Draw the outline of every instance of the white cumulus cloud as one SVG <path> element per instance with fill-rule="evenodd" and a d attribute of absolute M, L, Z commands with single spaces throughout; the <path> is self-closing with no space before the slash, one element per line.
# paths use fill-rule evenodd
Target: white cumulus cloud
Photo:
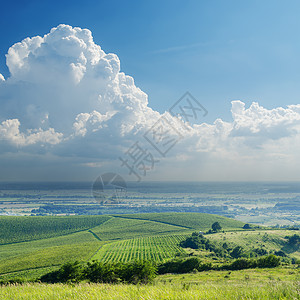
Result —
<path fill-rule="evenodd" d="M 149 107 L 147 95 L 135 85 L 134 79 L 121 71 L 120 60 L 116 54 L 106 53 L 95 43 L 90 30 L 61 24 L 53 29 L 48 34 L 25 39 L 9 48 L 6 59 L 10 74 L 6 80 L 0 73 L 0 154 L 0 161 L 5 160 L 7 166 L 10 156 L 15 161 L 17 153 L 26 160 L 27 155 L 39 155 L 38 164 L 43 159 L 50 161 L 59 161 L 58 169 L 62 158 L 69 166 L 73 174 L 76 164 L 80 170 L 106 165 L 109 160 L 114 167 L 118 158 L 138 139 L 144 147 L 152 148 L 142 136 L 159 118 L 164 117 L 173 129 L 173 136 L 177 132 L 183 137 L 170 152 L 158 171 L 164 174 L 166 169 L 173 176 L 176 172 L 174 168 L 184 170 L 179 179 L 242 179 L 241 173 L 250 175 L 255 179 L 255 167 L 270 169 L 281 168 L 284 163 L 297 166 L 300 138 L 300 105 L 267 109 L 254 102 L 247 109 L 242 101 L 232 101 L 232 121 L 228 122 L 218 119 L 212 124 L 201 123 L 189 126 L 189 130 L 168 113 L 161 114 Z M 235 172 L 231 177 L 226 173 L 233 170 Z M 276 159 L 280 159 L 281 163 L 276 165 Z M 289 173 L 297 176 L 295 170 Z"/>

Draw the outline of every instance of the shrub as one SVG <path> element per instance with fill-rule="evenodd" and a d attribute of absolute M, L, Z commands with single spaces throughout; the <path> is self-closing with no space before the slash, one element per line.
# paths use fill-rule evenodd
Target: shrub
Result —
<path fill-rule="evenodd" d="M 136 284 L 141 283 L 145 284 L 152 281 L 156 276 L 157 272 L 157 267 L 152 264 L 151 262 L 145 261 L 134 261 L 127 264 L 123 265 L 123 268 L 121 268 L 121 279 L 127 282 Z"/>
<path fill-rule="evenodd" d="M 180 243 L 180 246 L 184 248 L 201 249 L 205 249 L 205 242 L 206 242 L 204 237 L 202 237 L 195 235 L 190 236 L 192 237 L 187 237 L 185 240 Z"/>
<path fill-rule="evenodd" d="M 181 247 L 186 248 L 199 249 L 203 249 L 208 250 L 215 253 L 217 257 L 222 257 L 226 256 L 227 251 L 222 247 L 219 247 L 214 244 L 208 239 L 203 236 L 204 235 L 200 235 L 197 233 L 193 233 L 192 236 L 188 237 L 179 244 Z"/>
<path fill-rule="evenodd" d="M 243 229 L 251 229 L 251 228 L 250 224 L 245 224 L 243 227 Z"/>
<path fill-rule="evenodd" d="M 221 230 L 222 228 L 220 224 L 218 223 L 220 222 L 216 222 L 212 224 L 212 230 L 213 232 L 217 232 Z"/>
<path fill-rule="evenodd" d="M 101 283 L 114 283 L 120 281 L 120 274 L 121 264 L 103 263 L 95 260 L 91 262 L 88 262 L 86 266 L 83 271 L 83 278 L 89 280 L 90 282 Z"/>
<path fill-rule="evenodd" d="M 82 280 L 86 280 L 97 283 L 115 283 L 120 281 L 124 282 L 137 284 L 140 283 L 147 283 L 151 281 L 156 277 L 157 267 L 150 262 L 136 261 L 124 264 L 122 263 L 104 263 L 97 261 L 87 262 L 87 265 L 82 265 L 78 262 L 71 263 L 71 262 L 64 264 L 59 270 L 45 274 L 39 280 L 43 282 L 54 283 L 60 282 L 64 283 L 69 282 L 78 282 Z"/>
<path fill-rule="evenodd" d="M 61 266 L 59 270 L 48 273 L 41 277 L 40 279 L 42 282 L 55 283 L 60 282 L 64 283 L 69 282 L 79 282 L 82 278 L 82 268 L 81 264 L 77 261 L 73 262 L 68 262 Z"/>
<path fill-rule="evenodd" d="M 274 254 L 274 255 L 282 257 L 287 257 L 286 253 L 284 251 L 280 250 L 279 251 L 275 251 Z"/>
<path fill-rule="evenodd" d="M 226 266 L 222 267 L 225 269 L 230 270 L 239 270 L 252 268 L 257 266 L 256 265 L 255 261 L 248 259 L 244 258 L 240 258 L 238 259 L 237 259 L 230 264 Z"/>
<path fill-rule="evenodd" d="M 256 259 L 257 260 L 251 259 L 241 258 L 237 259 L 231 263 L 230 264 L 221 266 L 220 269 L 231 270 L 239 270 L 253 268 L 257 268 L 255 267 L 262 268 L 271 268 L 276 267 L 280 265 L 280 258 L 275 256 L 276 255 L 269 255 L 267 256 Z"/>
<path fill-rule="evenodd" d="M 240 258 L 243 254 L 243 248 L 240 246 L 236 246 L 230 253 L 230 255 L 234 258 Z"/>
<path fill-rule="evenodd" d="M 288 240 L 288 244 L 291 246 L 299 246 L 300 244 L 300 236 L 296 234 L 295 234 L 291 236 L 288 236 L 284 237 Z"/>
<path fill-rule="evenodd" d="M 211 263 L 202 263 L 198 258 L 194 257 L 186 259 L 177 259 L 166 262 L 158 266 L 158 272 L 159 274 L 172 273 L 185 273 L 194 272 L 195 270 L 200 271 L 204 271 L 213 269 Z"/>
<path fill-rule="evenodd" d="M 280 258 L 272 254 L 264 257 L 262 257 L 257 259 L 257 267 L 262 268 L 271 268 L 276 267 L 280 265 Z"/>

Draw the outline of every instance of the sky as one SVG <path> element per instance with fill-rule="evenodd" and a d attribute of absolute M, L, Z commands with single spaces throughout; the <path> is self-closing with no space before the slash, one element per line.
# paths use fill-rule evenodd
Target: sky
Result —
<path fill-rule="evenodd" d="M 255 180 L 300 180 L 298 148 L 300 144 L 299 49 L 300 5 L 298 1 L 133 1 L 13 1 L 2 3 L 0 26 L 0 79 L 0 181 L 50 180 L 54 181 L 91 180 L 104 172 L 116 172 L 130 180 L 190 180 L 194 181 Z M 202 109 L 198 119 L 188 123 L 168 111 L 187 91 Z M 162 125 L 171 137 L 166 150 L 157 149 L 157 139 L 154 146 L 149 133 L 156 126 Z M 134 144 L 143 149 L 148 167 L 142 162 L 130 170 Z"/>

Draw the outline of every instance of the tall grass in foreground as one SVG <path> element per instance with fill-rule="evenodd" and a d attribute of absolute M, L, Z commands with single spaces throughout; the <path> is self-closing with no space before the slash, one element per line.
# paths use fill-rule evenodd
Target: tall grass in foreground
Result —
<path fill-rule="evenodd" d="M 81 284 L 75 285 L 53 284 L 54 285 L 40 284 L 8 285 L 0 287 L 0 299 L 26 299 L 30 300 L 51 299 L 55 300 L 62 299 L 87 299 L 91 300 L 102 299 L 108 300 L 117 299 L 142 299 L 146 300 L 159 299 L 185 299 L 189 300 L 194 299 L 228 299 L 232 300 L 237 299 L 268 299 L 272 300 L 281 299 L 300 299 L 300 289 L 299 282 L 266 282 L 262 284 L 242 282 L 243 283 L 233 283 L 229 284 L 223 283 L 205 283 L 193 284 L 185 283 L 173 285 L 174 284 L 138 285 L 125 285 L 119 284 L 115 285 L 105 284 Z"/>

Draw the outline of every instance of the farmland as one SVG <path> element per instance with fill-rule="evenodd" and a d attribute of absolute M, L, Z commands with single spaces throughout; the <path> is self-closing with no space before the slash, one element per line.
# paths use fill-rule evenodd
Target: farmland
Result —
<path fill-rule="evenodd" d="M 123 240 L 119 242 L 115 242 L 104 245 L 91 259 L 97 259 L 101 261 L 112 262 L 128 262 L 134 259 L 143 260 L 150 260 L 158 262 L 162 262 L 173 257 L 177 254 L 184 252 L 178 245 L 185 237 L 185 235 L 167 235 L 165 236 L 154 236 L 142 238 L 138 238 L 127 240 Z"/>
<path fill-rule="evenodd" d="M 0 217 L 0 225 L 6 229 L 1 231 L 2 243 L 0 247 L 0 278 L 13 277 L 30 273 L 32 279 L 35 273 L 40 274 L 40 269 L 56 267 L 68 261 L 76 260 L 87 261 L 93 258 L 100 258 L 104 261 L 127 261 L 142 258 L 163 261 L 174 256 L 175 254 L 184 251 L 177 245 L 185 236 L 195 230 L 204 230 L 217 220 L 224 220 L 223 226 L 225 230 L 233 227 L 237 229 L 242 227 L 243 223 L 213 215 L 199 214 L 184 214 L 170 213 L 157 216 L 149 214 L 143 215 L 94 216 L 28 217 L 13 217 L 4 216 Z M 185 221 L 190 226 L 184 226 Z"/>
<path fill-rule="evenodd" d="M 127 190 L 126 195 L 119 205 L 109 206 L 100 205 L 92 196 L 90 182 L 78 182 L 74 183 L 0 183 L 0 215 L 34 215 L 39 216 L 72 214 L 76 215 L 129 214 L 177 212 L 189 212 L 215 214 L 240 220 L 244 222 L 261 225 L 283 226 L 300 224 L 299 215 L 297 208 L 299 203 L 300 191 L 298 184 L 285 182 L 273 184 L 264 182 L 246 183 L 197 183 L 179 182 L 175 183 L 157 182 L 138 184 L 130 183 Z M 166 216 L 166 222 L 170 222 L 170 218 Z M 194 227 L 187 223 L 183 226 Z"/>
<path fill-rule="evenodd" d="M 220 248 L 225 241 L 231 249 L 240 245 L 246 253 L 256 248 L 264 249 L 268 252 L 284 250 L 290 258 L 299 259 L 299 250 L 287 247 L 286 236 L 290 236 L 296 232 L 281 229 L 255 228 L 248 230 L 243 229 L 244 223 L 215 215 L 192 213 L 168 213 L 152 214 L 142 214 L 93 216 L 33 217 L 0 217 L 0 225 L 9 230 L 2 232 L 2 245 L 0 245 L 0 281 L 17 280 L 33 281 L 45 274 L 58 269 L 63 264 L 70 261 L 90 262 L 96 260 L 106 263 L 128 262 L 136 260 L 149 260 L 158 264 L 167 262 L 177 257 L 197 257 L 206 262 L 216 265 L 220 262 L 228 262 L 228 258 L 219 258 L 208 250 L 182 248 L 179 244 L 194 232 L 209 230 L 214 222 L 219 222 L 222 227 L 222 231 L 204 236 Z M 255 269 L 227 272 L 229 271 L 215 270 L 178 275 L 174 274 L 159 275 L 151 285 L 139 287 L 130 285 L 118 284 L 113 285 L 84 283 L 73 286 L 57 284 L 50 286 L 44 284 L 28 283 L 21 285 L 0 287 L 0 299 L 57 299 L 58 297 L 70 299 L 83 299 L 88 292 L 90 300 L 102 297 L 109 299 L 129 299 L 133 294 L 135 299 L 211 299 L 258 298 L 263 295 L 265 299 L 280 299 L 285 296 L 289 299 L 297 299 L 299 292 L 299 270 L 296 265 L 286 265 L 271 270 Z M 25 229 L 22 237 L 22 228 Z"/>
<path fill-rule="evenodd" d="M 203 213 L 202 212 L 201 217 L 196 217 L 200 215 L 196 213 L 157 213 L 155 214 L 152 213 L 148 214 L 140 214 L 122 215 L 122 217 L 127 218 L 132 218 L 152 221 L 179 226 L 182 226 L 189 229 L 194 229 L 208 230 L 211 226 L 212 215 Z M 224 229 L 234 229 L 241 228 L 244 223 L 231 219 L 220 216 L 215 216 L 214 220 L 220 223 Z"/>
<path fill-rule="evenodd" d="M 105 223 L 92 229 L 93 233 L 94 233 L 102 240 L 108 240 L 125 239 L 143 236 L 153 235 L 168 234 L 187 231 L 187 228 L 176 225 L 171 225 L 159 222 L 155 222 L 148 220 L 133 219 L 129 218 L 117 217 L 113 217 Z"/>
<path fill-rule="evenodd" d="M 22 217 L 8 216 L 0 216 L 0 244 L 5 244 L 29 241 L 39 239 L 54 237 L 88 229 L 101 224 L 110 219 L 110 216 L 92 216 L 88 217 L 80 216 L 60 216 L 30 217 L 26 216 Z"/>
<path fill-rule="evenodd" d="M 80 260 L 87 260 L 95 253 L 101 244 L 102 243 L 98 241 L 88 232 L 81 232 L 55 238 L 44 239 L 28 242 L 4 245 L 0 246 L 0 272 L 3 273 L 13 272 L 23 270 L 60 265 L 66 261 L 79 259 Z"/>

